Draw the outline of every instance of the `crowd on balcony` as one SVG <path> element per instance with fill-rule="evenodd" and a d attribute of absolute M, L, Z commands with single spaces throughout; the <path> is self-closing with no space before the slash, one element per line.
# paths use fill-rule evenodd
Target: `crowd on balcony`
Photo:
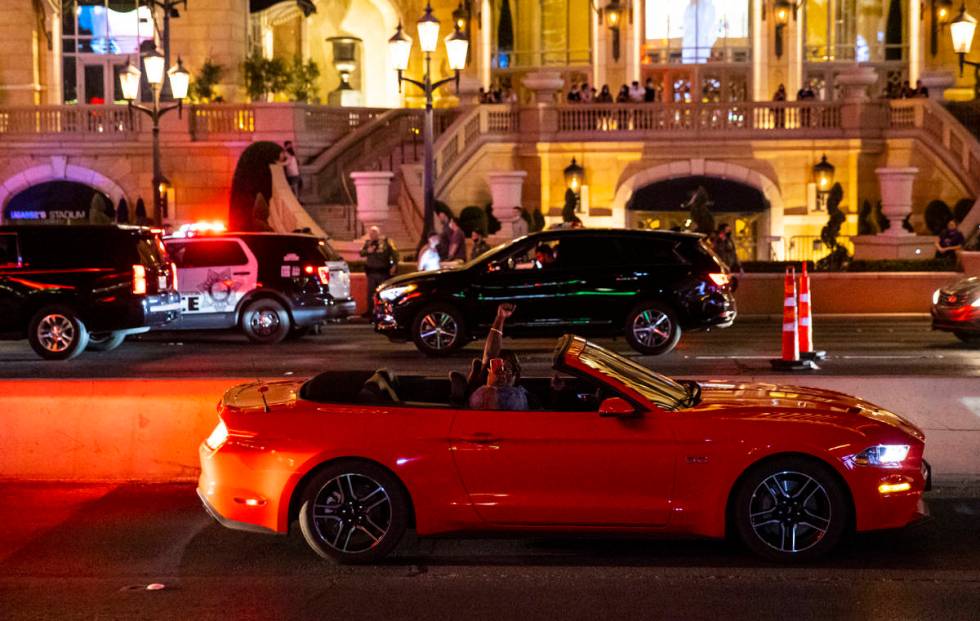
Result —
<path fill-rule="evenodd" d="M 896 84 L 892 83 L 888 84 L 883 92 L 882 97 L 886 99 L 900 99 L 923 98 L 929 98 L 928 88 L 924 86 L 921 80 L 917 80 L 915 88 L 911 88 L 909 80 L 905 80 L 900 87 Z"/>
<path fill-rule="evenodd" d="M 568 103 L 647 103 L 658 102 L 662 100 L 662 90 L 655 85 L 652 78 L 648 78 L 642 87 L 638 81 L 634 81 L 628 86 L 624 83 L 614 97 L 608 85 L 604 85 L 598 90 L 586 82 L 572 85 L 565 98 Z"/>

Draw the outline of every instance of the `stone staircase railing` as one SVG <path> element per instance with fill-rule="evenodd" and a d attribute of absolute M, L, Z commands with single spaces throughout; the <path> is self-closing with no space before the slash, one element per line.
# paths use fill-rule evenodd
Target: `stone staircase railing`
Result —
<path fill-rule="evenodd" d="M 941 105 L 929 99 L 908 99 L 889 101 L 887 133 L 892 137 L 908 136 L 920 138 L 931 146 L 945 163 L 952 169 L 974 195 L 980 194 L 980 143 L 974 135 L 947 110 Z"/>
<path fill-rule="evenodd" d="M 436 185 L 435 190 L 437 195 L 481 145 L 492 141 L 501 142 L 515 139 L 520 128 L 519 111 L 517 107 L 507 104 L 477 105 L 463 113 L 437 140 L 434 147 Z"/>

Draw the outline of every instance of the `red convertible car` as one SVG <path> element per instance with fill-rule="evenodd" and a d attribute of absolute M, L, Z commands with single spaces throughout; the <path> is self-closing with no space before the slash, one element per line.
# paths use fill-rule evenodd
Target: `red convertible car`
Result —
<path fill-rule="evenodd" d="M 829 391 L 791 386 L 675 381 L 571 334 L 560 339 L 554 358 L 555 369 L 571 376 L 557 387 L 548 379 L 524 378 L 520 384 L 545 407 L 527 411 L 483 411 L 464 408 L 465 398 L 452 380 L 377 372 L 326 372 L 304 382 L 258 382 L 229 389 L 218 406 L 219 424 L 200 447 L 201 473 L 198 492 L 208 512 L 226 527 L 283 534 L 296 519 L 309 545 L 321 556 L 349 563 L 377 561 L 393 550 L 408 526 L 421 536 L 457 532 L 573 532 L 670 533 L 716 537 L 735 534 L 756 554 L 778 561 L 808 561 L 830 551 L 847 532 L 903 527 L 926 516 L 922 495 L 931 481 L 921 431 L 899 416 L 860 399 Z"/>

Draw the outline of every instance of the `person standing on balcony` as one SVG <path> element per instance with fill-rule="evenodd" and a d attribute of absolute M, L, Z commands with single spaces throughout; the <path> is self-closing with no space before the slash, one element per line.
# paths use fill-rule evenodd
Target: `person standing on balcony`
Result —
<path fill-rule="evenodd" d="M 572 84 L 571 88 L 569 92 L 566 97 L 566 101 L 569 103 L 578 103 L 582 101 L 581 93 L 579 92 L 579 88 L 577 84 Z"/>
<path fill-rule="evenodd" d="M 381 236 L 379 227 L 371 226 L 368 233 L 368 237 L 365 241 L 360 252 L 360 256 L 365 258 L 365 271 L 367 282 L 367 318 L 373 316 L 375 291 L 383 281 L 396 274 L 398 261 L 397 250 L 392 242 L 386 238 Z"/>
<path fill-rule="evenodd" d="M 629 103 L 630 99 L 630 94 L 629 87 L 624 84 L 621 87 L 617 95 L 616 99 L 616 103 Z"/>
<path fill-rule="evenodd" d="M 928 98 L 929 96 L 928 88 L 923 85 L 922 80 L 917 80 L 916 84 L 916 88 L 914 92 L 914 97 L 921 98 Z"/>
<path fill-rule="evenodd" d="M 656 89 L 653 82 L 652 78 L 647 78 L 645 83 L 644 90 L 643 101 L 647 103 L 652 103 L 658 99 Z"/>
<path fill-rule="evenodd" d="M 603 104 L 608 103 L 613 103 L 613 99 L 608 85 L 603 85 L 598 95 L 595 99 L 595 102 Z"/>
<path fill-rule="evenodd" d="M 644 100 L 645 93 L 644 89 L 640 86 L 639 82 L 634 80 L 631 84 L 628 90 L 628 96 L 630 103 L 642 103 Z"/>
<path fill-rule="evenodd" d="M 587 82 L 583 82 L 581 86 L 580 94 L 582 103 L 590 103 L 596 100 L 596 92 L 594 88 L 590 88 Z"/>
<path fill-rule="evenodd" d="M 902 84 L 899 96 L 904 99 L 912 98 L 916 96 L 916 90 L 912 89 L 908 80 L 904 80 Z"/>
<path fill-rule="evenodd" d="M 774 126 L 778 128 L 785 127 L 785 109 L 781 107 L 772 108 L 774 120 Z M 784 84 L 780 83 L 773 97 L 773 102 L 785 102 L 787 98 L 786 90 Z"/>
<path fill-rule="evenodd" d="M 298 200 L 302 185 L 300 171 L 298 162 L 292 141 L 287 140 L 284 144 L 284 154 L 285 158 L 284 163 L 286 178 L 295 196 Z"/>

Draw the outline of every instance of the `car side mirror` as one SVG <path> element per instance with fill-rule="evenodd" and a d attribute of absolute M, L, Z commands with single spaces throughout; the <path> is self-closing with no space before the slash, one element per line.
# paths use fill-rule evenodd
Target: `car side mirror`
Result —
<path fill-rule="evenodd" d="M 605 417 L 628 417 L 633 416 L 637 413 L 636 408 L 624 399 L 619 397 L 611 397 L 603 400 L 599 407 L 599 415 Z"/>

